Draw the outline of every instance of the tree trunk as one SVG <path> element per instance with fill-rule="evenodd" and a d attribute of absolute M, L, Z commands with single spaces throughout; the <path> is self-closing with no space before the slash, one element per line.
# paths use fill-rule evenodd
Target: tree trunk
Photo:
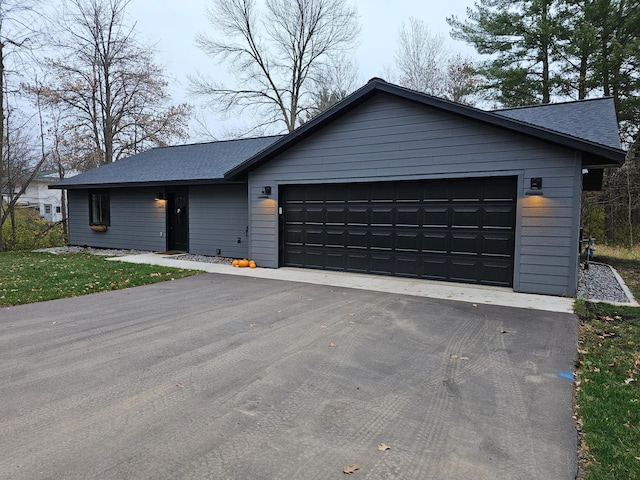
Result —
<path fill-rule="evenodd" d="M 4 124 L 5 120 L 4 115 L 4 45 L 0 40 L 0 188 L 4 182 Z M 4 251 L 3 229 L 2 228 L 3 222 L 0 220 L 0 252 Z M 0 194 L 0 219 L 4 218 L 4 213 L 2 205 L 2 198 Z"/>

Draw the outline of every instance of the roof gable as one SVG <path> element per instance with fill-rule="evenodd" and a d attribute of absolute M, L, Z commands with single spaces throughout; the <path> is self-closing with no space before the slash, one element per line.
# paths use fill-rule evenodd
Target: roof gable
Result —
<path fill-rule="evenodd" d="M 509 115 L 509 111 L 491 112 L 460 104 L 388 83 L 383 80 L 374 78 L 361 88 L 317 117 L 275 142 L 258 154 L 248 159 L 226 173 L 224 177 L 231 180 L 238 178 L 303 140 L 325 126 L 348 113 L 377 94 L 385 94 L 392 95 L 412 101 L 470 119 L 523 134 L 585 153 L 592 165 L 614 166 L 624 163 L 624 152 L 617 146 L 612 145 L 611 132 L 614 128 L 617 133 L 617 122 L 615 122 L 615 108 L 612 113 L 614 121 L 611 125 L 611 114 L 600 116 L 599 121 L 609 123 L 604 129 L 606 135 L 591 135 L 587 137 L 573 136 L 581 133 L 577 130 L 565 131 L 552 129 L 557 124 L 560 129 L 562 114 L 570 108 L 555 109 L 548 115 L 541 115 L 542 110 L 536 110 L 536 115 L 531 114 L 527 116 L 528 121 L 520 120 L 517 114 Z M 558 119 L 553 125 L 549 124 L 547 117 L 552 117 Z M 542 109 L 550 105 L 537 107 Z M 605 108 L 604 103 L 598 108 Z M 540 118 L 540 123 L 534 123 Z M 592 130 L 597 131 L 595 125 Z M 613 107 L 611 103 L 607 108 Z"/>

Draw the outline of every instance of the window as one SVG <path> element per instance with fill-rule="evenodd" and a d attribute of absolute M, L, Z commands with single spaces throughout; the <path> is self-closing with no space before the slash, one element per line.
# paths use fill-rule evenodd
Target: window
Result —
<path fill-rule="evenodd" d="M 45 214 L 50 215 L 52 211 L 52 205 L 50 204 L 45 204 L 44 206 L 44 210 Z"/>
<path fill-rule="evenodd" d="M 61 208 L 60 206 L 56 206 L 56 213 L 61 213 Z"/>
<path fill-rule="evenodd" d="M 95 191 L 89 193 L 89 207 L 90 225 L 110 225 L 110 200 L 108 191 Z"/>

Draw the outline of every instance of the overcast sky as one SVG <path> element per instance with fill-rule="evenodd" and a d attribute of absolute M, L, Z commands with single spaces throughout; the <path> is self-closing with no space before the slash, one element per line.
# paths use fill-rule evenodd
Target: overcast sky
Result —
<path fill-rule="evenodd" d="M 205 6 L 211 2 L 207 0 L 131 0 L 128 12 L 143 40 L 156 46 L 158 62 L 164 66 L 171 81 L 171 89 L 175 102 L 197 103 L 187 95 L 187 75 L 197 72 L 224 72 L 217 66 L 194 45 L 195 33 L 211 31 L 211 27 L 204 17 Z M 473 56 L 473 48 L 449 38 L 450 29 L 446 21 L 447 16 L 455 15 L 460 18 L 466 18 L 466 8 L 473 5 L 473 0 L 350 0 L 356 4 L 362 30 L 360 44 L 355 53 L 359 69 L 359 83 L 363 84 L 372 77 L 384 77 L 384 66 L 393 66 L 393 56 L 397 47 L 398 33 L 401 24 L 413 16 L 426 22 L 432 32 L 444 34 L 452 51 Z M 211 127 L 215 134 L 221 128 Z"/>

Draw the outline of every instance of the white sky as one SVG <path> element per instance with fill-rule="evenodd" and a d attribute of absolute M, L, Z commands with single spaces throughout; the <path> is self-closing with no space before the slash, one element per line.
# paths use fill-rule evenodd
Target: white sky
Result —
<path fill-rule="evenodd" d="M 211 28 L 204 15 L 205 6 L 211 2 L 205 0 L 131 0 L 128 13 L 141 36 L 141 40 L 156 45 L 158 62 L 165 67 L 170 80 L 174 102 L 187 102 L 195 106 L 197 100 L 189 98 L 187 91 L 187 75 L 197 72 L 217 72 L 224 76 L 224 69 L 218 66 L 195 46 L 194 39 L 197 32 L 209 32 Z M 355 53 L 359 69 L 359 83 L 363 85 L 372 77 L 384 77 L 384 66 L 393 66 L 393 57 L 397 46 L 399 26 L 413 16 L 427 23 L 432 33 L 442 33 L 447 39 L 451 51 L 473 56 L 474 50 L 465 44 L 449 38 L 450 29 L 446 21 L 447 16 L 455 15 L 459 18 L 466 18 L 466 8 L 473 6 L 473 0 L 352 0 L 357 7 L 362 31 L 360 44 Z M 217 121 L 213 125 L 209 116 L 210 130 L 218 135 L 226 125 Z M 191 141 L 199 140 L 194 137 Z"/>

